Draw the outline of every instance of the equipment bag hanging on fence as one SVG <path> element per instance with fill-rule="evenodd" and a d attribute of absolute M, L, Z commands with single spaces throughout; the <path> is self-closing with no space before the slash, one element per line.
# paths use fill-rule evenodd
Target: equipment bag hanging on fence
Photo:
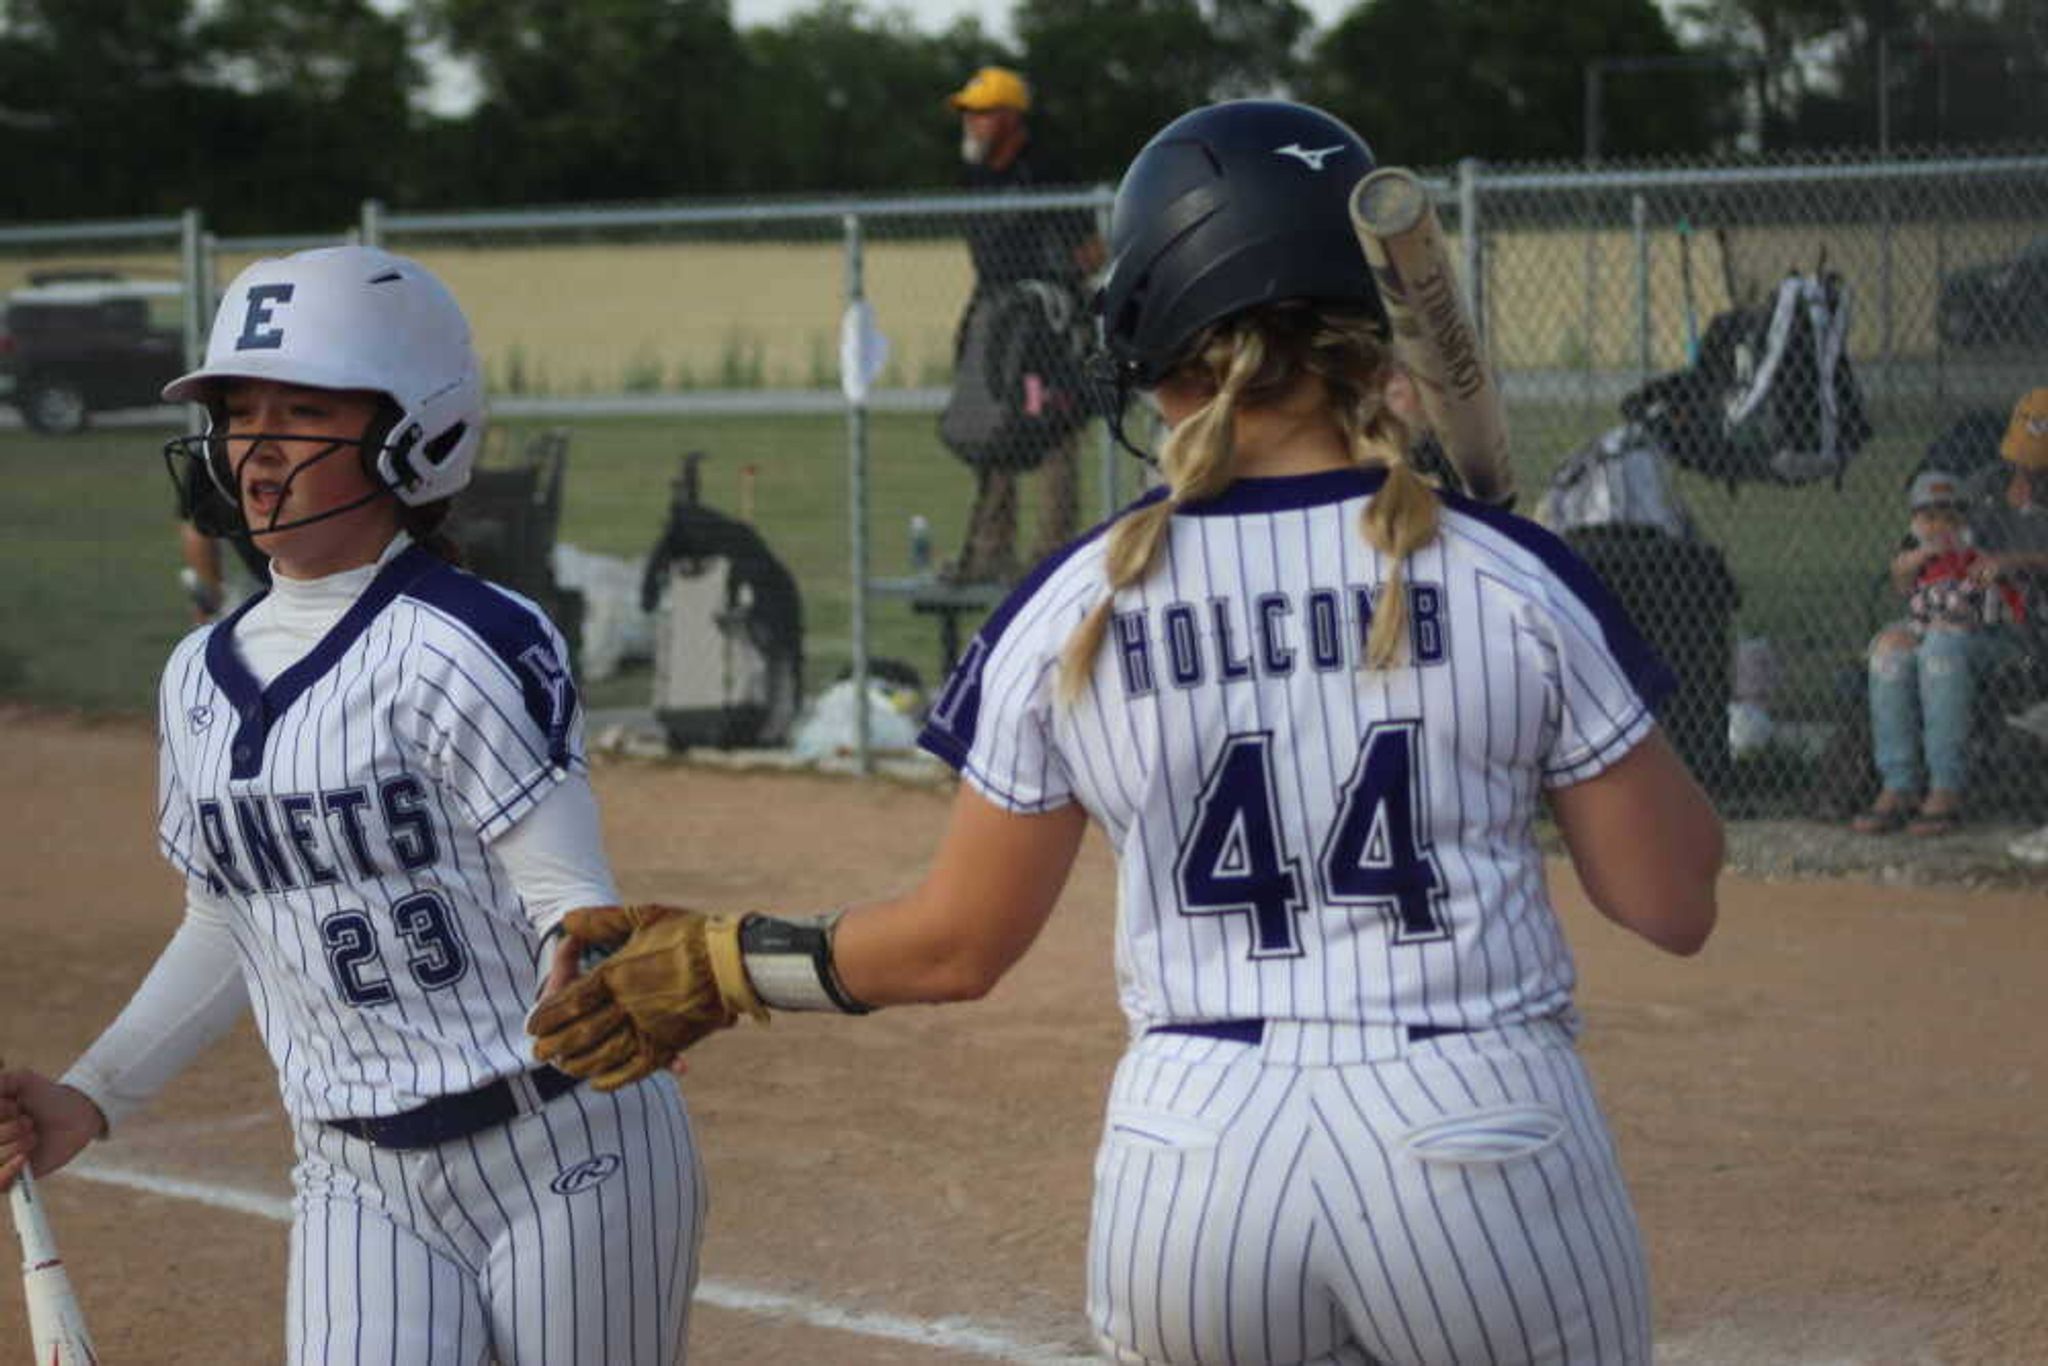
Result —
<path fill-rule="evenodd" d="M 1652 380 L 1623 399 L 1623 415 L 1641 424 L 1678 463 L 1734 488 L 1743 481 L 1797 485 L 1830 478 L 1839 486 L 1843 471 L 1872 433 L 1847 351 L 1850 310 L 1845 288 L 1837 273 L 1788 274 L 1766 306 L 1733 310 L 1715 317 L 1702 340 L 1698 361 L 1687 369 Z"/>
<path fill-rule="evenodd" d="M 1090 415 L 1093 406 L 1082 363 L 1081 311 L 1071 289 L 1055 281 L 1022 280 L 978 291 L 960 325 L 951 393 L 939 420 L 939 437 L 954 454 L 970 466 L 1015 470 L 1031 470 Z"/>
<path fill-rule="evenodd" d="M 1694 521 L 1673 483 L 1662 448 L 1639 424 L 1625 423 L 1606 432 L 1568 456 L 1555 471 L 1536 509 L 1536 519 L 1560 535 L 1598 527 L 1621 526 L 1651 527 L 1679 539 L 1696 539 Z"/>

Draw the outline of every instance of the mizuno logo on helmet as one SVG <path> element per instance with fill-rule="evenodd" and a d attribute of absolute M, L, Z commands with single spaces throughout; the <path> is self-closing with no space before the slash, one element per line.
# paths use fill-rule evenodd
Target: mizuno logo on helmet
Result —
<path fill-rule="evenodd" d="M 1316 149 L 1306 149 L 1296 142 L 1274 149 L 1276 155 L 1292 156 L 1303 162 L 1311 171 L 1320 172 L 1323 168 L 1324 161 L 1331 155 L 1345 150 L 1343 143 Z"/>

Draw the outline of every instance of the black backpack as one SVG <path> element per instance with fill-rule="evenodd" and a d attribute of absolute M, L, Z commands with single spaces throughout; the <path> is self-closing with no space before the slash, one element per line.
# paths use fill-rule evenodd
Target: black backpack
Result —
<path fill-rule="evenodd" d="M 977 290 L 960 324 L 951 393 L 937 425 L 941 441 L 969 466 L 1023 471 L 1035 468 L 1100 406 L 1086 371 L 1083 311 L 1073 289 L 1054 280 L 1022 280 Z"/>
<path fill-rule="evenodd" d="M 1839 274 L 1825 271 L 1788 274 L 1765 304 L 1727 311 L 1710 321 L 1693 365 L 1650 381 L 1624 397 L 1620 410 L 1629 421 L 1640 424 L 1677 463 L 1727 485 L 1731 492 L 1744 481 L 1796 485 L 1830 478 L 1839 489 L 1843 472 L 1872 434 L 1847 349 L 1849 303 Z"/>
<path fill-rule="evenodd" d="M 751 525 L 704 505 L 699 499 L 698 453 L 691 453 L 676 481 L 668 523 L 648 558 L 642 585 L 642 607 L 657 616 L 656 713 L 675 745 L 729 747 L 775 745 L 785 740 L 802 698 L 803 638 L 801 596 L 794 576 Z"/>

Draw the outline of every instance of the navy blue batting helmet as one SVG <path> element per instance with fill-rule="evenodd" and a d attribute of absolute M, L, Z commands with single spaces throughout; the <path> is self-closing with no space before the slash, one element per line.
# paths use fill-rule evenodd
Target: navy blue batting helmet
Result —
<path fill-rule="evenodd" d="M 1131 163 L 1120 184 L 1111 216 L 1109 275 L 1096 301 L 1104 349 L 1123 383 L 1149 387 L 1167 376 L 1202 329 L 1260 304 L 1293 299 L 1359 307 L 1384 318 L 1384 311 L 1349 219 L 1350 192 L 1375 164 L 1367 144 L 1342 121 L 1315 107 L 1283 101 L 1241 100 L 1207 106 L 1181 116 L 1154 136 Z"/>

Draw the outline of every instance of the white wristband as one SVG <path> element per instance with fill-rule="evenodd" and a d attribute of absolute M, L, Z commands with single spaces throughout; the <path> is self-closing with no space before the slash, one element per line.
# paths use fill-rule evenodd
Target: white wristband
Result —
<path fill-rule="evenodd" d="M 843 910 L 815 920 L 793 921 L 766 916 L 748 916 L 742 923 L 739 937 L 746 974 L 763 1003 L 774 1009 L 865 1014 L 872 1009 L 851 997 L 839 980 L 832 961 L 832 935 Z"/>

